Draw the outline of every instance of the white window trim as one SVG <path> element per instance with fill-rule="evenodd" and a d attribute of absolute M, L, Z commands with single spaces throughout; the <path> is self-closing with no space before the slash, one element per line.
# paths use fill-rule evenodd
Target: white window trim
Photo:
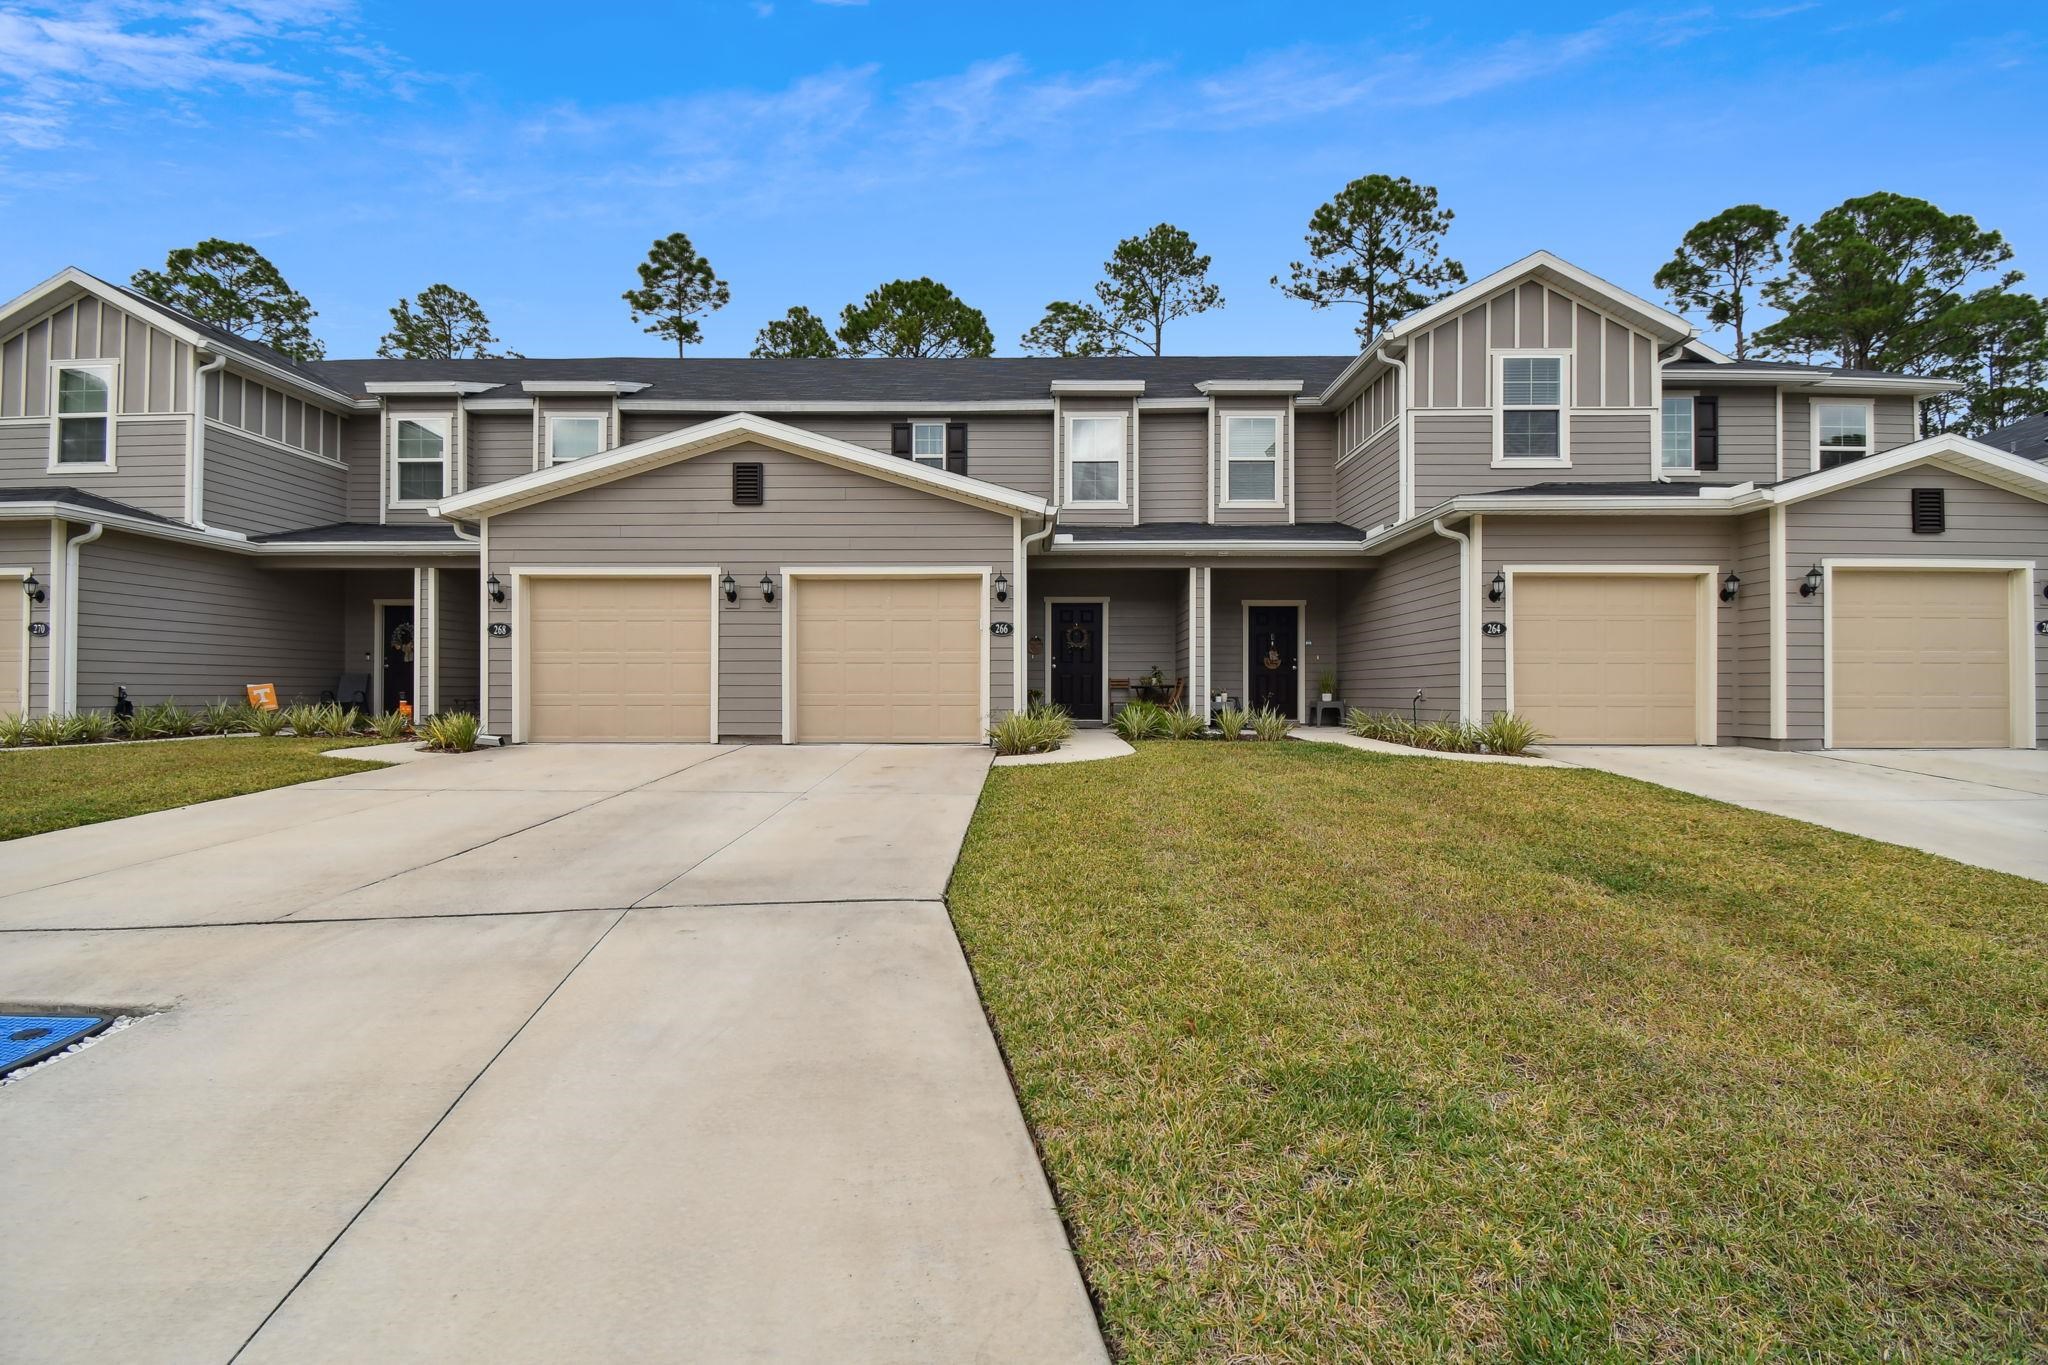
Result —
<path fill-rule="evenodd" d="M 554 454 L 557 424 L 564 421 L 593 422 L 598 423 L 598 443 L 593 455 L 604 453 L 609 447 L 607 443 L 607 415 L 602 412 L 549 412 L 546 417 L 545 434 L 545 461 L 550 467 L 558 462 Z"/>
<path fill-rule="evenodd" d="M 1697 411 L 1695 402 L 1696 394 L 1691 392 L 1667 392 L 1661 395 L 1657 410 L 1657 456 L 1659 475 L 1666 478 L 1697 477 Z M 1671 466 L 1664 463 L 1664 444 L 1665 438 L 1663 404 L 1681 399 L 1688 405 L 1688 431 L 1690 435 L 1686 465 Z"/>
<path fill-rule="evenodd" d="M 456 491 L 452 486 L 453 454 L 452 420 L 448 413 L 389 413 L 389 455 L 387 463 L 390 492 L 389 507 L 395 509 L 420 509 L 433 507 Z M 443 442 L 441 463 L 443 472 L 441 497 L 427 499 L 405 499 L 400 496 L 399 464 L 404 463 L 423 464 L 427 461 L 400 461 L 397 426 L 401 421 L 409 421 L 438 430 Z"/>
<path fill-rule="evenodd" d="M 1219 489 L 1221 496 L 1218 506 L 1222 509 L 1280 509 L 1287 506 L 1289 450 L 1288 427 L 1285 411 L 1277 410 L 1231 411 L 1222 414 L 1221 463 Z M 1240 420 L 1272 420 L 1275 429 L 1274 480 L 1274 496 L 1270 499 L 1233 499 L 1230 495 L 1230 465 L 1234 462 L 1230 450 L 1230 424 Z M 1254 459 L 1242 458 L 1236 462 L 1253 463 Z"/>
<path fill-rule="evenodd" d="M 947 420 L 942 418 L 913 418 L 908 420 L 911 430 L 912 451 L 910 457 L 912 462 L 930 468 L 942 470 L 946 469 Z M 916 439 L 918 427 L 937 426 L 940 432 L 940 448 L 934 464 L 916 453 Z"/>
<path fill-rule="evenodd" d="M 1572 353 L 1568 348 L 1523 348 L 1489 349 L 1489 393 L 1492 433 L 1492 466 L 1496 468 L 1524 468 L 1537 469 L 1570 468 L 1570 417 L 1574 399 Z M 1520 358 L 1555 358 L 1560 362 L 1559 419 L 1559 457 L 1504 456 L 1504 392 L 1503 373 L 1505 360 Z M 1544 410 L 1519 408 L 1514 410 Z"/>
<path fill-rule="evenodd" d="M 90 473 L 113 472 L 117 469 L 115 430 L 120 407 L 120 363 L 117 359 L 82 358 L 74 360 L 52 360 L 48 362 L 48 383 L 47 408 L 50 427 L 46 473 Z M 59 462 L 63 416 L 58 411 L 58 392 L 61 372 L 65 370 L 90 371 L 104 376 L 108 383 L 108 406 L 104 416 L 106 428 L 104 459 L 94 462 Z M 74 414 L 83 418 L 92 414 Z"/>
<path fill-rule="evenodd" d="M 1129 507 L 1129 486 L 1130 464 L 1125 412 L 1067 412 L 1063 434 L 1064 466 L 1063 489 L 1066 507 L 1078 509 L 1123 510 Z M 1111 421 L 1117 425 L 1117 440 L 1118 496 L 1113 500 L 1082 499 L 1075 496 L 1073 475 L 1073 435 L 1076 424 L 1085 421 Z"/>
<path fill-rule="evenodd" d="M 1840 399 L 1816 396 L 1809 403 L 1809 473 L 1821 470 L 1821 410 L 1825 407 L 1854 407 L 1863 409 L 1865 419 L 1866 447 L 1862 460 L 1876 456 L 1875 401 L 1866 399 Z"/>

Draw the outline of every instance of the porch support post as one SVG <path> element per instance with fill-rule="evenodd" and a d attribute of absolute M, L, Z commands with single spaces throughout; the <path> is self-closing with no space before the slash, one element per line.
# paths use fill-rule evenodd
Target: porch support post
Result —
<path fill-rule="evenodd" d="M 1200 575 L 1196 624 L 1199 630 L 1199 664 L 1201 714 L 1205 717 L 1209 715 L 1210 700 L 1213 690 L 1213 569 L 1205 564 L 1199 571 Z"/>

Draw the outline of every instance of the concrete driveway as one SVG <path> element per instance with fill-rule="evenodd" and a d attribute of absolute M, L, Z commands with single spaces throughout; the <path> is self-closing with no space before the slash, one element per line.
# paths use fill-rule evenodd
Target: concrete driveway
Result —
<path fill-rule="evenodd" d="M 1106 1359 L 1088 1302 L 941 899 L 989 758 L 967 748 L 598 746 L 423 757 L 380 771 L 18 841 L 0 852 L 0 1003 L 158 1008 L 162 1013 L 0 1090 L 0 1338 L 25 1360 L 249 1361 Z"/>
<path fill-rule="evenodd" d="M 1971 864 L 2048 882 L 2048 750 L 1848 750 L 1777 752 L 1749 748 L 1557 747 L 1544 750 L 1549 757 L 1645 780 L 1710 798 L 1787 816 L 1887 842 L 1918 848 Z"/>

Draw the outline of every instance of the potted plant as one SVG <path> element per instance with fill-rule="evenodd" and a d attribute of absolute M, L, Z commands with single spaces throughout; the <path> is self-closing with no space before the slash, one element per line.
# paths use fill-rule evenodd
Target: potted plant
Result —
<path fill-rule="evenodd" d="M 1338 676 L 1334 670 L 1327 667 L 1321 671 L 1318 679 L 1321 702 L 1329 703 L 1335 700 L 1334 695 L 1338 685 Z"/>

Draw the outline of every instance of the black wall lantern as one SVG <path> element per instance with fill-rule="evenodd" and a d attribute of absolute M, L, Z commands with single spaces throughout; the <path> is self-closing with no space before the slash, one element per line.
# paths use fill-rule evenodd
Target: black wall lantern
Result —
<path fill-rule="evenodd" d="M 736 602 L 738 593 L 738 585 L 730 573 L 725 573 L 720 580 L 720 589 L 728 605 Z"/>
<path fill-rule="evenodd" d="M 1723 580 L 1720 590 L 1720 599 L 1723 603 L 1734 601 L 1740 591 L 1741 581 L 1738 575 L 1731 571 Z"/>
<path fill-rule="evenodd" d="M 999 603 L 1007 603 L 1009 596 L 1009 580 L 998 570 L 991 581 L 995 599 Z"/>
<path fill-rule="evenodd" d="M 37 578 L 32 572 L 22 580 L 22 588 L 27 599 L 34 603 L 44 603 L 48 596 Z"/>
<path fill-rule="evenodd" d="M 1800 595 L 1804 598 L 1810 598 L 1820 591 L 1824 581 L 1822 568 L 1816 563 L 1805 573 L 1800 589 Z"/>
<path fill-rule="evenodd" d="M 771 576 L 764 573 L 759 584 L 764 602 L 773 604 L 776 594 L 776 587 L 775 582 Z"/>
<path fill-rule="evenodd" d="M 1504 599 L 1507 585 L 1503 571 L 1497 570 L 1491 581 L 1488 592 L 1489 601 L 1499 603 Z"/>
<path fill-rule="evenodd" d="M 503 604 L 507 598 L 502 582 L 494 573 L 486 578 L 486 586 L 490 600 L 496 604 Z"/>

